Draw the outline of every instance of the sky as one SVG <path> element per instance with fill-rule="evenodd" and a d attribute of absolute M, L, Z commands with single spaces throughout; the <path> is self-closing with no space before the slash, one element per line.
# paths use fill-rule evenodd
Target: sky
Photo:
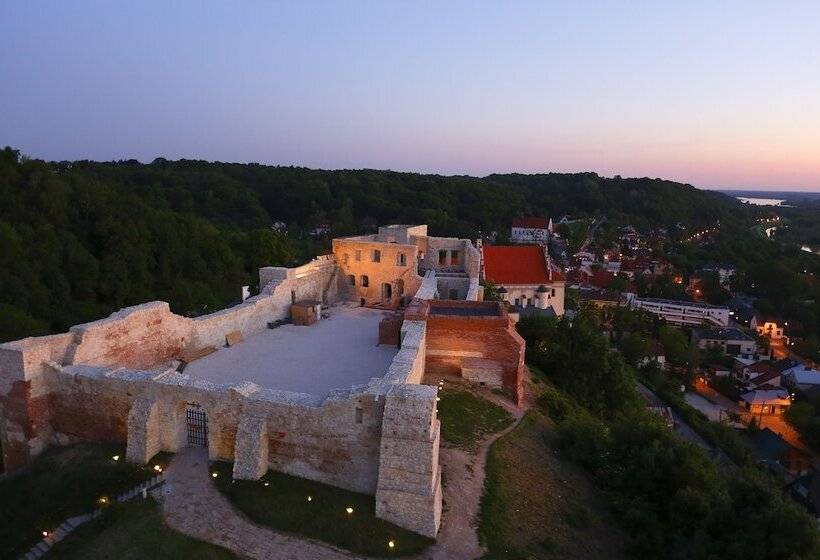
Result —
<path fill-rule="evenodd" d="M 719 1 L 524 2 L 322 1 L 264 2 L 150 1 L 118 2 L 3 0 L 0 4 L 0 146 L 10 145 L 33 157 L 52 160 L 185 158 L 330 168 L 370 168 L 481 176 L 495 172 L 595 171 L 603 175 L 663 177 L 707 188 L 764 188 L 790 190 L 820 190 L 820 2 Z"/>

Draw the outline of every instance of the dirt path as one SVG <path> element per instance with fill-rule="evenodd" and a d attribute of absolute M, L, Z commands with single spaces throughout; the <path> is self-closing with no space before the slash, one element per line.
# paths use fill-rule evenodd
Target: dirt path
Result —
<path fill-rule="evenodd" d="M 446 483 L 443 490 L 444 510 L 441 527 L 436 543 L 417 558 L 435 560 L 473 560 L 484 555 L 486 551 L 479 543 L 477 532 L 477 516 L 484 485 L 486 460 L 488 451 L 493 442 L 516 427 L 526 410 L 516 408 L 504 398 L 487 391 L 472 391 L 478 395 L 507 409 L 515 417 L 515 422 L 507 428 L 486 438 L 473 453 L 456 448 L 442 446 L 440 453 L 441 466 Z M 468 386 L 461 387 L 470 390 Z"/>
<path fill-rule="evenodd" d="M 168 470 L 168 475 L 162 498 L 164 515 L 170 527 L 186 535 L 227 548 L 243 558 L 274 560 L 306 559 L 329 560 L 359 558 L 363 557 L 305 538 L 293 536 L 254 524 L 237 511 L 209 480 L 208 459 L 205 449 L 187 449 L 176 455 Z M 518 409 L 505 399 L 486 390 L 475 390 L 467 386 L 462 386 L 480 396 L 505 408 L 512 414 L 516 421 L 506 429 L 488 437 L 472 452 L 441 445 L 440 458 L 445 485 L 443 491 L 444 509 L 441 528 L 435 544 L 422 553 L 411 558 L 418 560 L 473 560 L 482 556 L 486 551 L 479 544 L 477 532 L 477 515 L 483 490 L 488 449 L 494 441 L 514 428 L 523 416 L 525 409 Z"/>

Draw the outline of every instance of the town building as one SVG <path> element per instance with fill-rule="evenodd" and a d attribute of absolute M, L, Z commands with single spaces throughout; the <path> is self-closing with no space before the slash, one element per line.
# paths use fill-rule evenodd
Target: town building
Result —
<path fill-rule="evenodd" d="M 571 290 L 579 302 L 589 304 L 598 309 L 617 307 L 625 304 L 626 301 L 620 292 L 614 290 L 600 289 L 580 286 Z"/>
<path fill-rule="evenodd" d="M 782 340 L 788 344 L 788 338 L 784 335 L 784 330 L 788 323 L 782 320 L 772 316 L 762 315 L 755 315 L 750 322 L 750 328 L 755 329 L 758 334 L 772 340 Z"/>
<path fill-rule="evenodd" d="M 780 386 L 781 373 L 772 361 L 766 360 L 762 360 L 747 364 L 740 361 L 736 360 L 732 371 L 734 378 L 743 383 L 747 388 L 752 389 L 763 387 L 771 388 Z"/>
<path fill-rule="evenodd" d="M 783 385 L 795 389 L 805 390 L 816 386 L 820 386 L 820 371 L 813 368 L 807 365 L 801 364 L 796 364 L 782 371 L 781 377 Z"/>
<path fill-rule="evenodd" d="M 553 265 L 544 248 L 538 245 L 527 245 L 507 246 L 486 244 L 481 246 L 482 262 L 482 278 L 487 282 L 494 284 L 500 297 L 514 308 L 526 308 L 533 307 L 546 310 L 550 307 L 557 316 L 564 315 L 565 286 L 566 282 L 563 272 Z"/>
<path fill-rule="evenodd" d="M 632 298 L 631 303 L 632 307 L 645 310 L 662 318 L 669 324 L 680 326 L 698 326 L 704 324 L 708 325 L 727 326 L 729 321 L 729 308 L 702 303 L 677 300 L 654 298 Z"/>
<path fill-rule="evenodd" d="M 750 431 L 747 435 L 751 448 L 760 463 L 773 473 L 782 477 L 790 479 L 795 475 L 801 475 L 807 473 L 811 466 L 811 456 L 805 452 L 791 445 L 777 433 L 767 427 L 760 430 Z"/>
<path fill-rule="evenodd" d="M 435 536 L 440 524 L 442 501 L 439 461 L 440 427 L 437 412 L 437 387 L 422 384 L 425 374 L 454 375 L 497 388 L 517 404 L 521 403 L 525 345 L 503 307 L 498 302 L 481 302 L 478 288 L 479 252 L 469 241 L 426 236 L 426 226 L 387 226 L 374 235 L 334 240 L 334 252 L 295 268 L 266 267 L 259 270 L 260 293 L 232 307 L 193 319 L 173 314 L 166 302 L 152 302 L 123 309 L 106 318 L 70 328 L 68 332 L 0 344 L 0 453 L 7 471 L 19 469 L 50 446 L 83 441 L 124 442 L 128 461 L 144 464 L 160 451 L 174 452 L 189 446 L 205 447 L 211 460 L 232 461 L 234 479 L 257 479 L 271 469 L 374 496 L 376 516 L 426 536 Z M 375 292 L 347 280 L 371 277 Z"/>
<path fill-rule="evenodd" d="M 546 246 L 553 231 L 553 225 L 552 220 L 548 218 L 533 217 L 515 218 L 512 223 L 510 239 L 512 243 L 537 244 Z"/>
<path fill-rule="evenodd" d="M 692 330 L 692 341 L 697 344 L 699 348 L 704 349 L 714 346 L 718 346 L 728 355 L 745 359 L 756 359 L 758 351 L 756 339 L 737 328 L 731 327 L 725 327 L 723 328 L 697 328 Z"/>
<path fill-rule="evenodd" d="M 739 404 L 747 410 L 751 415 L 771 415 L 775 416 L 780 415 L 791 405 L 791 400 L 787 391 L 783 389 L 774 388 L 776 389 L 755 390 L 745 393 L 740 396 Z"/>

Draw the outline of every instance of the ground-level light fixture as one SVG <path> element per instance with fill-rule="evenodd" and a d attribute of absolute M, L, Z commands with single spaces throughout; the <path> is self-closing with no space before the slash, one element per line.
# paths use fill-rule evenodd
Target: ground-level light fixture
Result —
<path fill-rule="evenodd" d="M 49 534 L 48 531 L 42 531 L 42 536 L 44 537 L 48 537 Z"/>
<path fill-rule="evenodd" d="M 310 502 L 312 501 L 312 496 L 307 496 L 307 501 Z"/>
<path fill-rule="evenodd" d="M 354 511 L 355 510 L 351 507 L 347 507 L 345 511 L 348 513 L 346 514 L 352 514 Z"/>
<path fill-rule="evenodd" d="M 114 455 L 112 458 L 115 462 L 119 460 L 120 456 L 118 455 Z"/>
<path fill-rule="evenodd" d="M 269 482 L 265 482 L 264 485 L 266 487 L 270 486 L 269 485 Z"/>
<path fill-rule="evenodd" d="M 217 472 L 213 472 L 211 476 L 214 478 L 217 478 L 218 477 L 218 473 Z"/>
<path fill-rule="evenodd" d="M 162 472 L 162 467 L 158 464 L 153 467 L 154 472 L 155 471 L 158 472 Z"/>
<path fill-rule="evenodd" d="M 388 547 L 392 549 L 393 548 L 395 547 L 395 542 L 393 540 L 389 540 L 388 543 Z"/>

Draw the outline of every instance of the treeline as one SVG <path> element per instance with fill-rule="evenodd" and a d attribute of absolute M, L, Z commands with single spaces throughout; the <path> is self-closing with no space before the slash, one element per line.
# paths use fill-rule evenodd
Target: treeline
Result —
<path fill-rule="evenodd" d="M 558 424 L 560 449 L 590 472 L 598 486 L 608 494 L 619 519 L 631 537 L 630 555 L 634 558 L 728 560 L 787 558 L 794 560 L 817 558 L 820 553 L 817 530 L 811 517 L 784 496 L 772 478 L 749 462 L 730 472 L 718 469 L 703 450 L 677 437 L 658 417 L 647 411 L 634 386 L 634 371 L 614 352 L 610 352 L 593 313 L 583 310 L 573 321 L 526 317 L 518 325 L 527 343 L 527 361 L 539 367 L 554 386 L 548 386 L 539 399 L 539 404 Z M 590 350 L 584 352 L 556 353 L 554 339 Z M 604 384 L 600 388 L 590 387 L 592 383 Z"/>
<path fill-rule="evenodd" d="M 268 265 L 293 265 L 329 249 L 330 237 L 373 231 L 381 223 L 426 223 L 435 235 L 470 237 L 495 231 L 506 236 L 513 217 L 525 215 L 607 216 L 640 226 L 665 226 L 681 220 L 695 226 L 730 218 L 739 205 L 733 199 L 671 182 L 647 179 L 605 179 L 594 174 L 496 175 L 485 178 L 437 176 L 383 171 L 328 171 L 258 165 L 156 160 L 148 165 L 133 161 L 102 163 L 85 161 L 52 163 L 24 158 L 15 149 L 0 150 L 0 318 L 0 341 L 65 330 L 70 325 L 102 317 L 119 308 L 154 299 L 168 300 L 175 312 L 190 315 L 204 313 L 237 299 L 241 284 L 255 284 L 257 267 Z M 331 230 L 317 239 L 309 233 L 323 223 Z M 276 231 L 270 227 L 277 222 L 286 226 Z"/>

